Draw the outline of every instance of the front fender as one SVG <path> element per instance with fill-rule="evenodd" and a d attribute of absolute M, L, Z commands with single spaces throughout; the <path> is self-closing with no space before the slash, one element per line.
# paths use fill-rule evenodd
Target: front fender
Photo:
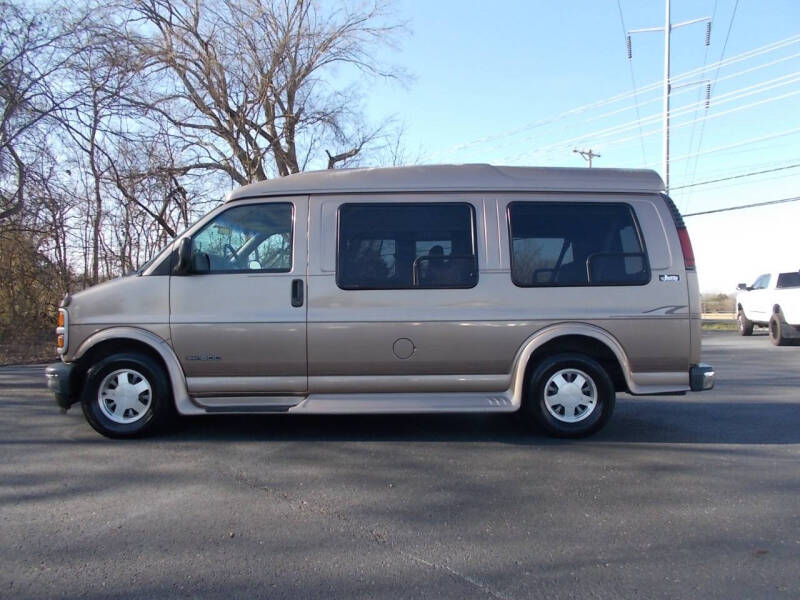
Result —
<path fill-rule="evenodd" d="M 206 414 L 203 410 L 195 406 L 190 400 L 184 374 L 177 357 L 167 341 L 151 332 L 140 328 L 123 326 L 125 327 L 113 327 L 101 330 L 91 335 L 80 344 L 74 355 L 74 360 L 78 360 L 99 343 L 115 340 L 133 340 L 145 344 L 156 352 L 162 359 L 167 369 L 176 408 L 180 414 L 185 415 Z"/>

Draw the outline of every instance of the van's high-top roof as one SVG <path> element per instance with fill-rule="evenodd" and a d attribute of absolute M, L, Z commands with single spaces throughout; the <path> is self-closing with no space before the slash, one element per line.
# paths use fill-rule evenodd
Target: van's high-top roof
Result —
<path fill-rule="evenodd" d="M 452 191 L 456 192 L 513 191 L 545 192 L 556 191 L 581 192 L 658 193 L 665 191 L 663 181 L 655 171 L 621 169 L 542 167 L 508 167 L 483 164 L 435 165 L 379 168 L 336 169 L 301 173 L 246 185 L 231 192 L 227 201 L 264 196 L 346 193 L 413 192 L 430 192 Z"/>

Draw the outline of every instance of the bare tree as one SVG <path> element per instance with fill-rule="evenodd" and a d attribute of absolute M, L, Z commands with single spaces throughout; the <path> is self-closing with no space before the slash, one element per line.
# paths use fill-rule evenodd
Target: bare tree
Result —
<path fill-rule="evenodd" d="M 63 143 L 78 151 L 78 156 L 72 159 L 75 169 L 88 171 L 90 185 L 83 190 L 87 195 L 85 220 L 91 231 L 86 264 L 91 270 L 88 280 L 92 285 L 99 281 L 103 264 L 108 273 L 112 263 L 123 271 L 129 270 L 139 258 L 139 247 L 135 252 L 131 245 L 131 229 L 141 214 L 171 237 L 176 234 L 176 221 L 169 217 L 176 206 L 185 222 L 189 220 L 186 194 L 176 175 L 181 169 L 176 167 L 177 154 L 171 146 L 175 138 L 165 132 L 163 120 L 158 112 L 148 110 L 132 99 L 140 96 L 140 86 L 148 82 L 140 76 L 146 66 L 128 38 L 106 23 L 111 20 L 109 8 L 98 8 L 89 28 L 77 36 L 76 42 L 82 49 L 68 62 L 70 86 L 75 90 L 72 100 L 54 112 L 65 135 Z M 109 239 L 104 239 L 107 217 L 112 218 Z M 155 186 L 162 193 L 157 199 L 148 192 Z M 146 252 L 155 250 L 148 246 Z"/>
<path fill-rule="evenodd" d="M 59 12 L 60 6 L 43 8 L 0 2 L 0 113 L 0 221 L 18 214 L 24 209 L 26 185 L 29 176 L 28 167 L 41 148 L 37 133 L 58 106 L 69 99 L 70 94 L 59 87 L 56 80 L 75 49 L 71 44 L 71 37 L 83 26 L 86 14 L 69 12 L 67 17 Z"/>
<path fill-rule="evenodd" d="M 423 162 L 424 154 L 421 148 L 418 148 L 413 152 L 409 150 L 406 141 L 407 131 L 407 127 L 404 123 L 400 123 L 388 128 L 381 139 L 381 144 L 376 148 L 372 154 L 371 159 L 376 166 L 399 166 L 416 165 Z"/>
<path fill-rule="evenodd" d="M 0 0 L 0 249 L 7 264 L 0 278 L 0 338 L 24 322 L 34 336 L 45 332 L 62 292 L 137 268 L 232 186 L 318 167 L 338 168 L 373 160 L 397 162 L 401 150 L 390 121 L 368 124 L 362 108 L 366 82 L 373 78 L 402 79 L 402 72 L 383 66 L 375 49 L 392 43 L 405 26 L 390 15 L 389 0 L 348 0 L 323 4 L 313 0 L 87 0 L 32 3 L 27 0 Z"/>
<path fill-rule="evenodd" d="M 388 13 L 385 3 L 377 2 L 365 8 L 341 8 L 325 11 L 313 0 L 196 0 L 130 0 L 130 8 L 138 18 L 138 33 L 130 36 L 148 62 L 152 78 L 162 78 L 139 103 L 161 114 L 192 147 L 194 160 L 185 164 L 184 169 L 215 169 L 223 171 L 238 184 L 299 172 L 320 153 L 322 145 L 344 147 L 341 151 L 327 153 L 330 166 L 358 154 L 375 136 L 380 126 L 370 129 L 363 127 L 363 116 L 357 111 L 357 88 L 339 89 L 332 83 L 336 66 L 354 76 L 399 77 L 397 72 L 382 68 L 374 58 L 374 45 L 388 42 L 402 26 L 387 21 Z"/>

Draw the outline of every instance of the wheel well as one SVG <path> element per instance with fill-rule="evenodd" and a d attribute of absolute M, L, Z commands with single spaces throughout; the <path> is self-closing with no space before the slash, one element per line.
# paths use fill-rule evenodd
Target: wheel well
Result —
<path fill-rule="evenodd" d="M 168 370 L 162 357 L 154 348 L 143 342 L 133 339 L 120 338 L 101 341 L 90 349 L 76 361 L 76 370 L 72 379 L 72 388 L 73 397 L 80 398 L 86 374 L 90 368 L 100 360 L 112 354 L 127 352 L 137 352 L 152 357 L 164 370 L 164 374 L 168 375 Z M 167 384 L 171 386 L 169 377 L 167 376 Z"/>
<path fill-rule="evenodd" d="M 608 374 L 612 381 L 616 391 L 627 391 L 628 387 L 620 364 L 614 352 L 604 343 L 592 337 L 581 335 L 565 335 L 549 341 L 535 350 L 530 356 L 526 367 L 524 384 L 527 389 L 531 372 L 540 361 L 548 356 L 566 352 L 572 352 L 589 356 L 598 362 Z"/>

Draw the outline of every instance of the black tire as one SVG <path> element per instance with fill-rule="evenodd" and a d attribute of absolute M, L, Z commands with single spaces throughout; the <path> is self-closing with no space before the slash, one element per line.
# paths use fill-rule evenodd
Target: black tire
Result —
<path fill-rule="evenodd" d="M 791 341 L 786 335 L 787 324 L 784 321 L 781 313 L 777 312 L 772 315 L 769 322 L 769 338 L 773 345 L 778 346 L 790 345 Z"/>
<path fill-rule="evenodd" d="M 611 379 L 603 367 L 594 359 L 578 353 L 565 353 L 544 358 L 534 367 L 529 376 L 522 411 L 525 417 L 551 435 L 558 437 L 576 438 L 591 435 L 603 427 L 612 415 L 615 405 L 615 390 Z M 595 404 L 584 417 L 579 416 L 589 408 L 581 410 L 579 406 L 572 408 L 572 416 L 567 416 L 565 407 L 551 410 L 545 398 L 552 397 L 555 383 L 548 385 L 549 379 L 564 370 L 567 378 L 571 375 L 570 370 L 576 370 L 586 376 L 594 385 Z M 576 418 L 581 418 L 576 422 L 565 422 L 563 418 Z M 588 384 L 584 384 L 580 392 L 585 394 Z M 556 417 L 552 412 L 559 413 L 563 409 L 564 413 Z M 574 383 L 578 380 L 573 378 L 569 383 Z"/>
<path fill-rule="evenodd" d="M 174 414 L 173 403 L 166 373 L 160 363 L 147 355 L 136 352 L 128 352 L 108 356 L 99 361 L 88 370 L 81 400 L 83 412 L 90 425 L 97 431 L 106 437 L 115 438 L 139 437 L 153 433 L 169 422 Z M 111 418 L 112 411 L 109 406 L 119 409 L 112 400 L 106 399 L 105 407 L 101 406 L 100 387 L 108 377 L 111 386 L 115 380 L 114 373 L 119 371 L 115 381 L 122 377 L 129 383 L 134 382 L 138 385 L 140 381 L 138 375 L 149 384 L 150 389 L 138 395 L 139 401 L 146 400 L 140 412 L 135 412 L 139 408 L 129 409 L 123 408 L 121 414 L 117 414 L 118 419 L 136 419 L 132 422 L 117 422 Z"/>
<path fill-rule="evenodd" d="M 740 308 L 737 315 L 737 325 L 738 331 L 740 336 L 751 336 L 753 332 L 754 323 L 747 318 L 744 313 Z"/>

